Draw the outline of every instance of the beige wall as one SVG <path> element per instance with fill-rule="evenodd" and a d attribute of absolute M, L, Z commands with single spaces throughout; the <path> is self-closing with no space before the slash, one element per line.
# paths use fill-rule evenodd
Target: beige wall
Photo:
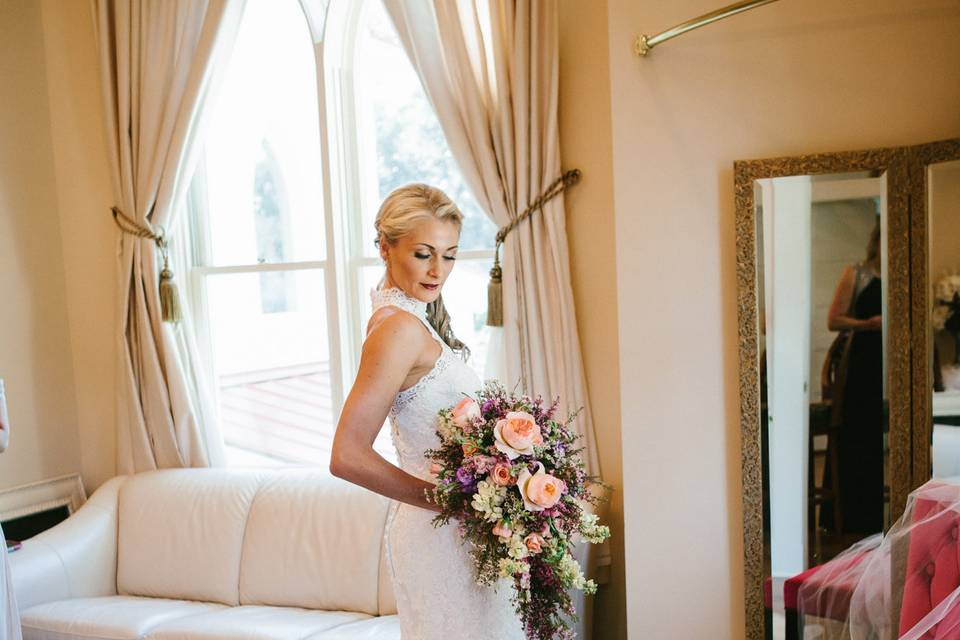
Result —
<path fill-rule="evenodd" d="M 562 0 L 560 4 L 560 127 L 562 162 L 564 169 L 579 168 L 583 174 L 582 181 L 566 195 L 567 229 L 571 260 L 571 269 L 578 327 L 603 477 L 613 488 L 607 521 L 611 527 L 611 563 L 610 582 L 601 588 L 595 600 L 595 637 L 601 640 L 626 638 L 622 466 L 620 451 L 620 387 L 618 358 L 616 245 L 614 229 L 609 68 L 607 37 L 606 1 Z"/>
<path fill-rule="evenodd" d="M 0 489 L 79 471 L 81 466 L 78 444 L 76 393 L 65 294 L 64 269 L 60 226 L 58 217 L 40 6 L 28 0 L 7 0 L 0 3 L 0 96 L 0 169 L 0 348 L 0 377 L 5 379 L 11 430 L 10 447 L 0 461 Z"/>
<path fill-rule="evenodd" d="M 109 209 L 113 202 L 102 117 L 99 76 L 90 3 L 82 0 L 42 0 L 42 9 L 50 104 L 50 129 L 53 143 L 57 201 L 63 238 L 63 256 L 74 369 L 77 373 L 76 384 L 78 427 L 81 444 L 83 478 L 89 490 L 95 488 L 115 474 L 115 408 L 114 403 L 116 348 L 116 268 L 117 234 Z"/>
<path fill-rule="evenodd" d="M 960 135 L 960 4 L 955 0 L 812 0 L 771 4 L 662 44 L 647 60 L 634 57 L 631 44 L 639 31 L 656 32 L 719 6 L 707 0 L 611 0 L 608 8 L 617 261 L 621 401 L 624 472 L 628 622 L 630 638 L 742 638 L 744 627 L 734 214 L 732 162 L 738 159 L 916 143 Z"/>

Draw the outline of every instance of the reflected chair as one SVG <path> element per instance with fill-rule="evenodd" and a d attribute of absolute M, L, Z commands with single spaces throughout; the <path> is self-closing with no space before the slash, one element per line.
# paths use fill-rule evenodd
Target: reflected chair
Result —
<path fill-rule="evenodd" d="M 839 455 L 839 434 L 842 427 L 841 412 L 849 336 L 846 332 L 841 332 L 833 341 L 825 357 L 821 370 L 821 403 L 811 403 L 810 412 L 808 485 L 810 498 L 809 513 L 809 522 L 815 523 L 815 507 L 830 503 L 833 508 L 833 531 L 839 535 L 843 535 L 843 518 L 840 482 Z M 827 447 L 825 453 L 826 462 L 830 467 L 830 487 L 816 486 L 815 477 L 815 461 L 818 454 L 813 446 L 815 436 L 827 436 Z"/>

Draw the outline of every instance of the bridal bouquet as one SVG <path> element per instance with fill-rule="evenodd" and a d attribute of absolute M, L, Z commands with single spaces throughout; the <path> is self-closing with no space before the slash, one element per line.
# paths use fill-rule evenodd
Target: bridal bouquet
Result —
<path fill-rule="evenodd" d="M 509 394 L 497 383 L 489 383 L 472 398 L 466 397 L 454 407 L 440 411 L 436 428 L 442 445 L 426 452 L 438 481 L 430 498 L 443 509 L 433 522 L 436 527 L 457 519 L 461 537 L 470 542 L 479 585 L 491 586 L 501 577 L 512 578 L 515 587 L 512 600 L 530 640 L 574 637 L 562 614 L 576 616 L 567 588 L 577 588 L 588 594 L 596 593 L 596 583 L 586 579 L 572 552 L 575 535 L 590 543 L 600 543 L 610 535 L 608 526 L 600 525 L 597 517 L 584 509 L 600 500 L 587 491 L 584 465 L 574 445 L 578 436 L 569 429 L 576 413 L 561 422 L 555 418 L 558 401 L 545 408 L 543 400 Z"/>

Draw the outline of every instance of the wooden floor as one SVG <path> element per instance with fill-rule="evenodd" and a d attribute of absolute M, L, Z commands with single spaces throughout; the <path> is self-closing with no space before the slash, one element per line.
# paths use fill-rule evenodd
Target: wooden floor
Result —
<path fill-rule="evenodd" d="M 245 376 L 256 380 L 244 382 L 222 379 L 219 394 L 221 428 L 227 449 L 228 461 L 231 465 L 254 465 L 277 466 L 287 464 L 328 465 L 336 422 L 331 391 L 329 363 L 324 362 L 294 372 L 281 370 Z M 395 456 L 387 427 L 381 430 L 375 448 L 391 462 Z"/>

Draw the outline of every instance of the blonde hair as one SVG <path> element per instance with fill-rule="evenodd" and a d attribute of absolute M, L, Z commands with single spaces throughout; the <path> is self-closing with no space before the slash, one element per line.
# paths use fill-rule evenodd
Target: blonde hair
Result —
<path fill-rule="evenodd" d="M 388 195 L 381 205 L 375 218 L 376 242 L 378 248 L 383 241 L 393 246 L 402 237 L 426 220 L 433 219 L 456 224 L 458 230 L 462 229 L 463 215 L 456 205 L 442 190 L 423 183 L 412 183 L 397 188 Z M 466 344 L 459 340 L 453 332 L 449 315 L 443 302 L 442 295 L 427 305 L 426 315 L 429 322 L 446 344 L 465 360 L 469 357 L 470 351 Z"/>

